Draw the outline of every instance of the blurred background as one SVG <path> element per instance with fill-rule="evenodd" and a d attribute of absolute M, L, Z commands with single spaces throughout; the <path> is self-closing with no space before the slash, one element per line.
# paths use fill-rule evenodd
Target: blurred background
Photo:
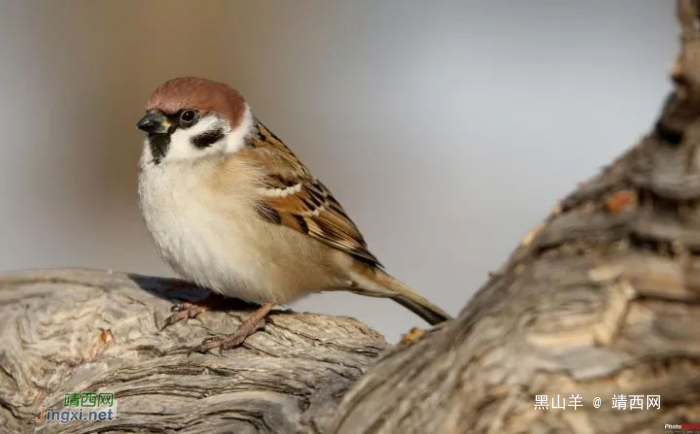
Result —
<path fill-rule="evenodd" d="M 648 131 L 670 86 L 666 77 L 676 53 L 677 37 L 673 3 L 654 0 L 583 1 L 378 1 L 280 0 L 191 2 L 123 0 L 119 2 L 0 0 L 0 270 L 73 266 L 102 268 L 161 275 L 172 274 L 157 256 L 140 217 L 137 199 L 137 164 L 143 138 L 135 128 L 147 98 L 159 83 L 176 76 L 195 75 L 227 82 L 245 94 L 258 117 L 280 136 L 336 195 L 365 234 L 371 249 L 392 273 L 455 315 L 495 268 L 499 267 L 527 232 L 566 194 Z M 377 328 L 392 341 L 412 326 L 424 326 L 420 319 L 391 302 L 347 294 L 323 294 L 295 303 L 295 309 L 354 316 Z"/>

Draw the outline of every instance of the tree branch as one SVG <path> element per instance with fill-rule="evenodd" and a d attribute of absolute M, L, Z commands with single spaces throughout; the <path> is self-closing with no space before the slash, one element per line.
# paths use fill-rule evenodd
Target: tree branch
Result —
<path fill-rule="evenodd" d="M 381 335 L 353 319 L 311 314 L 273 312 L 264 329 L 247 340 L 243 347 L 220 355 L 187 354 L 185 347 L 195 345 L 211 334 L 223 334 L 232 331 L 247 312 L 206 312 L 196 319 L 159 331 L 174 299 L 195 300 L 204 296 L 203 291 L 190 287 L 173 288 L 172 280 L 85 270 L 63 270 L 15 273 L 0 277 L 0 328 L 3 332 L 0 344 L 0 424 L 2 432 L 33 432 L 36 426 L 42 433 L 131 432 L 166 432 L 181 431 L 191 433 L 237 432 L 324 432 L 338 401 L 346 390 L 387 347 Z M 65 392 L 114 392 L 118 405 L 118 416 L 114 422 L 34 422 L 41 406 L 61 410 Z"/>

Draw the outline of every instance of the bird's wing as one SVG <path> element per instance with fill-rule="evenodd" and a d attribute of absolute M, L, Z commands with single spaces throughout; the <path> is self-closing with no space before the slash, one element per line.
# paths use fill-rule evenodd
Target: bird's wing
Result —
<path fill-rule="evenodd" d="M 262 168 L 265 174 L 260 190 L 261 196 L 255 206 L 259 215 L 268 222 L 283 225 L 307 235 L 332 247 L 341 250 L 370 265 L 381 267 L 376 257 L 368 250 L 366 242 L 359 230 L 327 188 L 318 180 L 311 173 L 281 140 L 271 132 L 260 122 L 256 122 L 247 147 L 239 151 L 240 155 Z"/>

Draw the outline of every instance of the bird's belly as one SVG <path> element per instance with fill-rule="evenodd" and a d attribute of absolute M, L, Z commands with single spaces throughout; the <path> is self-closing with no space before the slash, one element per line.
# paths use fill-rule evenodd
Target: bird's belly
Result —
<path fill-rule="evenodd" d="M 258 218 L 251 207 L 242 201 L 227 201 L 226 207 L 206 203 L 206 195 L 191 183 L 187 183 L 186 175 L 180 174 L 181 179 L 176 180 L 158 179 L 143 173 L 139 187 L 142 212 L 147 226 L 161 256 L 178 274 L 201 285 L 228 296 L 259 303 L 267 302 L 284 303 L 307 293 L 322 289 L 324 283 L 315 281 L 313 276 L 319 275 L 314 260 L 301 252 L 294 251 L 293 246 L 276 239 L 259 226 L 268 224 Z"/>

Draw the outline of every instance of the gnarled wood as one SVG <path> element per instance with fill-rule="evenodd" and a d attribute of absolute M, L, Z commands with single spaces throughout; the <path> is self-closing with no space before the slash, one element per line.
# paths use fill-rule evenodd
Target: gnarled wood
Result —
<path fill-rule="evenodd" d="M 335 407 L 345 391 L 386 347 L 381 335 L 353 319 L 311 314 L 273 312 L 264 329 L 247 340 L 243 347 L 218 354 L 187 354 L 186 348 L 198 344 L 209 335 L 230 332 L 248 312 L 205 312 L 196 319 L 159 331 L 174 298 L 195 300 L 204 296 L 202 291 L 182 284 L 175 288 L 171 280 L 85 270 L 33 271 L 0 276 L 0 432 L 34 432 L 35 426 L 43 433 L 129 432 L 246 433 L 324 432 Z M 118 405 L 117 419 L 112 422 L 34 422 L 39 407 L 63 408 L 64 392 L 114 392 Z"/>
<path fill-rule="evenodd" d="M 666 423 L 700 421 L 700 121 L 700 46 L 697 1 L 680 1 L 679 13 L 683 27 L 683 50 L 672 73 L 676 86 L 653 133 L 562 202 L 538 228 L 528 235 L 501 270 L 479 291 L 456 320 L 412 346 L 395 351 L 367 372 L 343 400 L 333 431 L 341 433 L 565 432 L 589 433 L 660 432 Z M 661 395 L 661 410 L 613 410 L 612 397 L 621 395 Z M 535 410 L 535 395 L 562 398 L 581 395 L 583 408 Z M 595 397 L 602 398 L 602 406 L 596 410 L 593 403 Z"/>

